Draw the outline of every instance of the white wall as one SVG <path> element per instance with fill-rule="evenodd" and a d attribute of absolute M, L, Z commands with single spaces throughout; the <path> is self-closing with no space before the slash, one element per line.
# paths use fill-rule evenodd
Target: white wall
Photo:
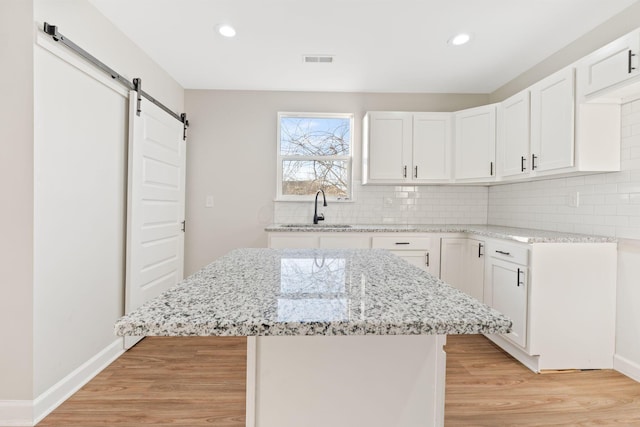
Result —
<path fill-rule="evenodd" d="M 2 196 L 0 208 L 0 291 L 0 370 L 0 400 L 30 400 L 33 394 L 32 375 L 32 308 L 33 208 L 33 34 L 32 28 L 33 8 L 32 3 L 22 0 L 2 0 L 0 4 L 0 56 L 2 63 L 0 70 L 0 124 L 2 131 L 0 139 L 0 192 Z"/>
<path fill-rule="evenodd" d="M 361 177 L 361 124 L 364 113 L 369 110 L 452 111 L 488 103 L 487 95 L 331 93 L 225 91 L 187 90 L 185 103 L 192 125 L 189 131 L 187 158 L 187 227 L 185 251 L 185 273 L 189 274 L 232 249 L 239 247 L 264 247 L 267 243 L 264 227 L 274 222 L 274 199 L 276 191 L 276 132 L 278 111 L 301 112 L 350 112 L 355 114 L 354 145 L 354 177 Z M 392 197 L 394 204 L 387 206 L 387 217 L 382 214 L 378 217 L 403 222 L 402 207 L 408 207 L 397 200 L 394 186 L 381 189 L 359 190 L 361 201 L 379 202 L 382 207 L 384 197 Z M 297 218 L 294 222 L 311 219 L 308 214 L 311 204 L 278 202 L 275 209 L 280 219 Z M 369 204 L 360 205 L 356 202 L 342 205 L 333 204 L 325 211 L 327 218 L 347 220 L 347 210 L 366 210 Z M 438 203 L 446 199 L 454 205 L 459 190 L 443 188 L 432 192 Z M 487 188 L 473 188 L 464 191 L 475 194 L 478 200 L 486 200 Z M 485 207 L 481 206 L 478 214 L 465 220 L 475 222 L 486 217 Z M 205 199 L 208 194 L 214 196 L 214 208 L 205 208 Z M 435 215 L 439 215 L 442 210 L 435 209 Z"/>
<path fill-rule="evenodd" d="M 34 329 L 34 394 L 39 396 L 116 340 L 112 325 L 123 312 L 126 194 L 127 98 L 82 71 L 40 46 L 35 47 L 35 182 Z M 39 29 L 44 21 L 57 25 L 61 33 L 128 78 L 141 77 L 146 91 L 178 112 L 183 111 L 184 90 L 85 0 L 40 0 L 35 2 L 35 20 Z M 97 79 L 111 81 L 110 77 L 100 75 Z"/>
<path fill-rule="evenodd" d="M 640 3 L 636 3 L 570 44 L 552 55 L 495 91 L 490 96 L 491 102 L 497 102 L 503 100 L 558 70 L 568 65 L 621 36 L 637 28 L 640 24 Z M 576 11 L 576 19 L 579 19 L 579 11 Z"/>
<path fill-rule="evenodd" d="M 0 422 L 15 425 L 41 415 L 69 391 L 94 373 L 96 358 L 122 341 L 113 335 L 113 323 L 123 312 L 127 112 L 126 91 L 107 88 L 114 83 L 109 76 L 89 77 L 96 72 L 57 43 L 48 50 L 37 42 L 44 21 L 58 25 L 60 32 L 129 78 L 142 77 L 145 90 L 177 112 L 183 112 L 184 90 L 85 0 L 6 1 L 0 2 L 0 45 L 3 61 L 0 83 L 3 101 L 0 105 L 3 132 L 0 172 L 3 207 L 0 211 L 2 221 L 0 303 L 1 338 L 0 365 Z M 70 64 L 78 62 L 87 74 Z"/>

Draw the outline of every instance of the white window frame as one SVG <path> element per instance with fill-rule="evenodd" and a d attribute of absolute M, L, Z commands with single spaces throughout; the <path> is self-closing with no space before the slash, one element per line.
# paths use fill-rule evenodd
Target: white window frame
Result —
<path fill-rule="evenodd" d="M 308 160 L 347 161 L 347 197 L 338 197 L 326 195 L 327 200 L 338 201 L 345 201 L 349 202 L 353 200 L 353 150 L 354 128 L 354 113 L 322 113 L 284 112 L 278 112 L 277 117 L 277 177 L 277 186 L 276 201 L 307 201 L 314 200 L 315 195 L 283 195 L 282 188 L 283 161 L 288 160 L 297 160 L 301 161 Z M 349 156 L 310 156 L 288 155 L 281 155 L 281 119 L 285 117 L 318 118 L 348 118 L 350 121 L 350 127 Z"/>

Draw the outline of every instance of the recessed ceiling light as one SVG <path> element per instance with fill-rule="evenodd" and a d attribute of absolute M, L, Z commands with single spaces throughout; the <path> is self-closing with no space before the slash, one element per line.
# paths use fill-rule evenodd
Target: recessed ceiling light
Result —
<path fill-rule="evenodd" d="M 236 31 L 231 25 L 225 24 L 219 24 L 216 28 L 220 35 L 225 36 L 223 37 L 231 38 L 235 36 L 236 35 Z"/>
<path fill-rule="evenodd" d="M 461 33 L 454 36 L 448 40 L 448 43 L 452 45 L 457 46 L 463 45 L 467 43 L 471 40 L 471 35 L 467 33 Z"/>

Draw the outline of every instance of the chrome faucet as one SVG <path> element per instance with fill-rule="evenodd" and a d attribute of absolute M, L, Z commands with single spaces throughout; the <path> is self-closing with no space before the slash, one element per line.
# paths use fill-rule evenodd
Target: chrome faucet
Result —
<path fill-rule="evenodd" d="M 313 224 L 318 224 L 318 221 L 322 221 L 325 219 L 323 213 L 322 214 L 321 212 L 319 216 L 317 212 L 318 202 L 318 196 L 321 192 L 322 193 L 323 199 L 323 206 L 327 207 L 327 204 L 325 194 L 323 190 L 318 190 L 315 196 L 315 207 L 313 220 Z"/>

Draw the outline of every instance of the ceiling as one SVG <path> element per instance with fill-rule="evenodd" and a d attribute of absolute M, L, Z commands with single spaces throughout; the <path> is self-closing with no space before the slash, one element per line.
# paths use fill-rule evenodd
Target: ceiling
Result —
<path fill-rule="evenodd" d="M 204 89 L 319 91 L 441 93 L 490 93 L 638 0 L 89 0 L 110 20 L 186 89 Z M 457 32 L 470 32 L 474 37 L 468 45 L 454 47 L 446 43 Z M 332 64 L 304 64 L 302 58 L 304 54 L 336 56 Z M 217 24 L 230 23 L 237 29 L 237 37 L 224 39 L 214 30 Z"/>

